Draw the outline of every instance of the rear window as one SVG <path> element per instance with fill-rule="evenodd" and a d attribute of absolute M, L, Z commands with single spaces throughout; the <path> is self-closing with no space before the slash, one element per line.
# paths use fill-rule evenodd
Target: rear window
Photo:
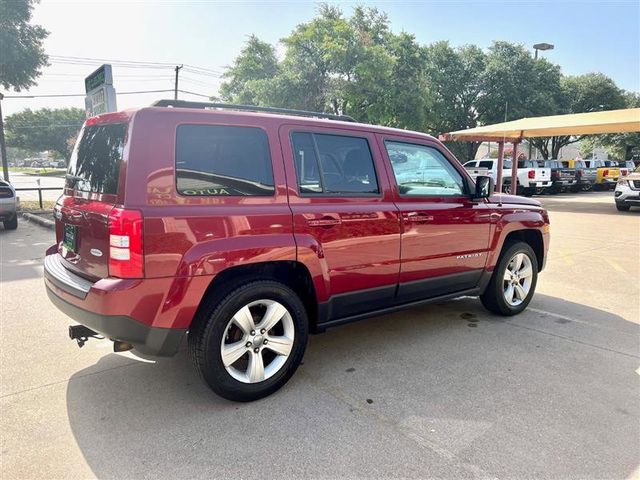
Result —
<path fill-rule="evenodd" d="M 199 125 L 182 125 L 177 128 L 176 153 L 176 179 L 177 189 L 180 194 L 190 196 L 269 196 L 275 193 L 271 160 L 267 135 L 262 129 L 251 127 Z"/>
<path fill-rule="evenodd" d="M 66 187 L 82 191 L 106 194 L 116 194 L 127 126 L 123 124 L 103 124 L 99 125 L 85 126 L 80 133 L 79 138 L 71 155 L 68 172 L 65 183 Z"/>

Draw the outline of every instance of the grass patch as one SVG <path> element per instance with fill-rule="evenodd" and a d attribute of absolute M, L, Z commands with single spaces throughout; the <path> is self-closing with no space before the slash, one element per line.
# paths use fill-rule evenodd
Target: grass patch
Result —
<path fill-rule="evenodd" d="M 41 209 L 38 200 L 20 200 L 19 210 L 28 212 L 45 210 L 48 211 L 52 211 L 54 207 L 56 202 L 49 200 L 43 200 L 43 208 Z"/>
<path fill-rule="evenodd" d="M 66 173 L 66 169 L 46 168 L 15 167 L 9 167 L 9 172 L 18 173 L 23 173 L 28 175 L 54 177 L 64 177 Z"/>

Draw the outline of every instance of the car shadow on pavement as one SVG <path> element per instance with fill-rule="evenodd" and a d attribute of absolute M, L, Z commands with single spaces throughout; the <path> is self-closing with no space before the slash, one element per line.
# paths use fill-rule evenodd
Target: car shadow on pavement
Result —
<path fill-rule="evenodd" d="M 97 365 L 74 374 L 67 386 L 67 407 L 70 424 L 79 448 L 97 478 L 179 478 L 212 476 L 216 478 L 391 477 L 403 469 L 403 477 L 440 476 L 474 476 L 570 478 L 625 478 L 638 466 L 637 449 L 640 412 L 637 383 L 638 351 L 621 339 L 638 339 L 639 326 L 616 315 L 549 296 L 537 295 L 530 309 L 516 317 L 504 318 L 487 314 L 476 299 L 468 298 L 391 314 L 328 330 L 324 335 L 311 336 L 304 363 L 282 391 L 254 403 L 233 403 L 216 396 L 197 378 L 184 349 L 175 357 L 150 363 L 134 360 L 123 366 L 118 354 L 105 355 Z"/>

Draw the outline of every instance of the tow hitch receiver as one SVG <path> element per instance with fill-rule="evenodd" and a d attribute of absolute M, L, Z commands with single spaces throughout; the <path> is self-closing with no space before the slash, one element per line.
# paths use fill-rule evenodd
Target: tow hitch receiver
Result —
<path fill-rule="evenodd" d="M 73 325 L 69 327 L 69 335 L 70 339 L 75 340 L 80 348 L 84 346 L 85 342 L 87 342 L 89 338 L 95 338 L 100 339 L 105 338 L 96 332 L 83 325 Z"/>

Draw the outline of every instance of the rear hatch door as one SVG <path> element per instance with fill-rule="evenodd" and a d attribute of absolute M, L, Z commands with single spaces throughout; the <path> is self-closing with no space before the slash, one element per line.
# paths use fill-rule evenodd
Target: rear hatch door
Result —
<path fill-rule="evenodd" d="M 56 204 L 55 210 L 58 250 L 67 268 L 82 276 L 93 280 L 108 277 L 109 239 L 109 214 L 119 199 L 120 174 L 127 128 L 126 123 L 103 123 L 84 126 L 72 154 L 65 184 L 65 191 Z"/>

